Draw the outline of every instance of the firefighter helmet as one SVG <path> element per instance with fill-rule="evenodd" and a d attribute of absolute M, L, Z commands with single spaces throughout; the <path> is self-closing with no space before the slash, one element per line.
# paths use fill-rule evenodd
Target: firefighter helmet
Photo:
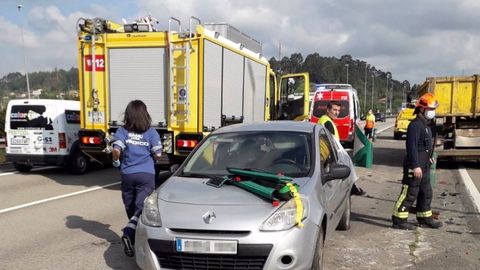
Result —
<path fill-rule="evenodd" d="M 439 105 L 437 100 L 433 94 L 429 93 L 425 93 L 425 94 L 421 96 L 418 100 L 416 104 L 416 107 L 430 109 L 436 109 L 438 106 Z"/>

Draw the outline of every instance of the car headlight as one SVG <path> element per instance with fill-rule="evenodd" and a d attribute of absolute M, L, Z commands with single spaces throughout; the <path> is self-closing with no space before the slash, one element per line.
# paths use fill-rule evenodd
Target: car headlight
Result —
<path fill-rule="evenodd" d="M 296 204 L 294 199 L 291 199 L 283 205 L 261 225 L 260 230 L 265 231 L 278 231 L 287 230 L 297 225 L 296 218 Z M 302 220 L 307 219 L 309 205 L 307 198 L 301 197 L 303 207 L 303 211 Z"/>
<path fill-rule="evenodd" d="M 156 227 L 160 227 L 162 226 L 161 222 L 160 213 L 158 207 L 158 195 L 155 191 L 152 194 L 145 199 L 142 213 L 141 217 L 142 223 L 148 226 Z"/>

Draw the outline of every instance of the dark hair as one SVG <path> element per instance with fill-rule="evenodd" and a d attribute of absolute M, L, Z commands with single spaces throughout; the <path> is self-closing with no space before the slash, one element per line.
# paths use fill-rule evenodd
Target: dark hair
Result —
<path fill-rule="evenodd" d="M 151 118 L 148 112 L 145 103 L 140 100 L 132 100 L 127 106 L 125 110 L 124 117 L 124 127 L 129 131 L 137 132 L 138 133 L 142 133 L 148 130 L 150 126 L 151 122 Z"/>
<path fill-rule="evenodd" d="M 327 109 L 330 110 L 333 108 L 333 105 L 340 107 L 341 107 L 341 103 L 337 101 L 330 101 L 327 105 Z"/>

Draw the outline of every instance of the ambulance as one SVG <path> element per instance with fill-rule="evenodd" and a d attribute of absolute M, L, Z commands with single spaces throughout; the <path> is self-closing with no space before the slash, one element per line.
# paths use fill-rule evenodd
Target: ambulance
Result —
<path fill-rule="evenodd" d="M 340 103 L 341 107 L 340 113 L 337 119 L 334 119 L 334 123 L 336 124 L 340 139 L 340 142 L 347 148 L 353 148 L 353 146 L 355 135 L 355 124 L 359 121 L 360 115 L 360 107 L 357 92 L 350 84 L 317 84 L 314 96 L 311 104 L 310 113 L 310 122 L 317 123 L 319 119 L 322 115 L 326 114 L 327 104 L 333 101 Z"/>
<path fill-rule="evenodd" d="M 6 138 L 5 142 L 6 148 L 6 157 L 7 161 L 13 162 L 15 168 L 19 171 L 24 172 L 28 172 L 36 165 L 61 165 L 68 166 L 71 172 L 81 174 L 86 171 L 89 160 L 78 148 L 78 133 L 80 126 L 80 101 L 41 99 L 19 99 L 17 100 L 11 100 L 8 104 L 6 112 L 5 127 Z"/>

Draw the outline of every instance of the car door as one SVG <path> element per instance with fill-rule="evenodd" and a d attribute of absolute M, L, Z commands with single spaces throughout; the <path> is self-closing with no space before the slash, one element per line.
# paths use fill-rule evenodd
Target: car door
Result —
<path fill-rule="evenodd" d="M 325 199 L 325 203 L 328 221 L 328 224 L 334 224 L 335 226 L 329 226 L 326 230 L 333 230 L 340 219 L 343 209 L 341 209 L 344 198 L 344 190 L 345 188 L 342 179 L 338 179 L 327 181 L 325 175 L 331 171 L 332 166 L 337 163 L 337 153 L 334 140 L 328 133 L 325 128 L 321 128 L 318 139 L 319 143 L 320 161 L 322 183 Z"/>

